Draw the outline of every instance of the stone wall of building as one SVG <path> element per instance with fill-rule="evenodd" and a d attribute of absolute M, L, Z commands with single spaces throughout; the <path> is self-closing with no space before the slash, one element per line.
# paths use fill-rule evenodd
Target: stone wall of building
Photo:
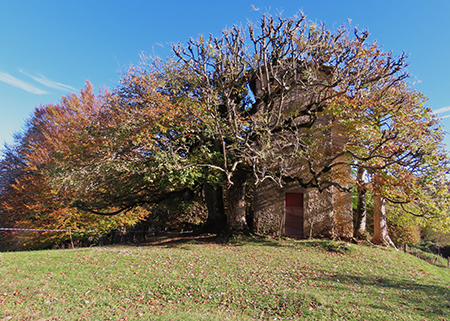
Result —
<path fill-rule="evenodd" d="M 331 238 L 333 237 L 333 196 L 330 190 L 327 190 L 320 192 L 316 189 L 309 189 L 305 196 L 304 209 L 304 220 L 305 218 L 304 227 L 304 235 L 308 237 Z"/>
<path fill-rule="evenodd" d="M 310 189 L 306 190 L 298 186 L 298 183 L 292 183 L 282 188 L 270 181 L 265 181 L 255 188 L 254 201 L 253 205 L 254 211 L 254 227 L 256 232 L 260 234 L 277 236 L 284 234 L 285 202 L 285 193 L 304 193 L 304 228 L 303 233 L 305 237 L 332 238 L 349 238 L 353 236 L 353 218 L 351 197 L 351 193 L 339 192 L 334 186 L 320 193 L 317 189 Z"/>
<path fill-rule="evenodd" d="M 269 235 L 279 235 L 283 234 L 284 222 L 284 203 L 279 200 L 283 198 L 282 189 L 271 181 L 265 181 L 258 185 L 255 189 L 253 201 L 254 219 L 253 225 L 256 232 L 260 234 Z"/>
<path fill-rule="evenodd" d="M 345 238 L 349 238 L 353 237 L 353 210 L 352 197 L 351 193 L 340 191 L 335 187 L 333 187 L 334 219 L 336 226 L 336 232 L 339 237 Z M 347 142 L 349 138 L 345 135 L 345 131 L 339 126 L 334 126 L 331 137 L 332 143 L 332 147 L 335 153 L 340 152 Z M 344 186 L 351 184 L 351 179 L 350 166 L 344 165 L 333 168 L 333 177 Z M 348 161 L 347 156 L 340 156 L 336 161 L 344 164 Z"/>
<path fill-rule="evenodd" d="M 269 235 L 283 235 L 285 224 L 285 193 L 303 193 L 303 233 L 304 237 L 347 238 L 353 237 L 353 215 L 351 194 L 340 191 L 335 187 L 331 187 L 321 192 L 316 189 L 304 189 L 294 182 L 281 187 L 270 181 L 266 181 L 255 187 L 253 204 L 254 216 L 253 227 L 257 233 Z M 313 165 L 319 167 L 328 166 L 329 156 L 339 154 L 347 140 L 344 131 L 337 126 L 332 126 L 332 119 L 326 115 L 320 115 L 314 121 L 313 130 L 309 131 L 307 138 L 314 139 L 318 142 L 312 149 L 319 163 Z M 307 92 L 299 86 L 291 91 L 283 100 L 275 100 L 274 104 L 282 103 L 281 111 L 286 115 L 297 114 L 290 111 L 305 110 L 311 101 L 312 92 Z M 308 181 L 313 178 L 305 161 L 300 161 L 294 157 L 290 159 L 282 159 L 288 164 L 291 171 L 286 174 L 296 176 Z M 334 168 L 327 174 L 332 176 L 332 181 L 338 181 L 345 185 L 350 177 L 349 166 L 344 165 Z M 293 119 L 293 124 L 307 126 L 312 119 L 306 114 Z M 250 85 L 256 98 L 263 94 L 260 81 L 265 81 L 265 79 L 255 81 Z M 316 72 L 323 72 L 318 76 L 326 82 L 330 74 L 319 68 Z M 277 162 L 267 164 L 267 168 L 276 170 Z M 345 158 L 343 157 L 337 160 L 345 163 Z M 277 139 L 276 134 L 273 139 Z"/>
<path fill-rule="evenodd" d="M 333 197 L 334 216 L 335 226 L 337 237 L 345 238 L 349 238 L 353 237 L 353 215 L 352 194 L 350 193 L 340 191 L 334 188 Z"/>

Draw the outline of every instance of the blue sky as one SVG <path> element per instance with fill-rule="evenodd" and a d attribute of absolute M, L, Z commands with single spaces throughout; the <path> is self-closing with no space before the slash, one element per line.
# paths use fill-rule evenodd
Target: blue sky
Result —
<path fill-rule="evenodd" d="M 13 134 L 22 130 L 25 121 L 39 104 L 57 103 L 61 96 L 81 89 L 88 79 L 96 87 L 105 86 L 109 88 L 115 87 L 123 71 L 131 64 L 139 63 L 142 52 L 163 57 L 171 54 L 171 43 L 178 42 L 184 43 L 191 37 L 196 37 L 200 34 L 219 34 L 221 30 L 236 24 L 245 26 L 248 21 L 258 21 L 263 13 L 280 14 L 286 18 L 304 11 L 310 21 L 325 22 L 329 29 L 335 29 L 350 18 L 354 26 L 369 30 L 372 40 L 383 46 L 384 50 L 399 55 L 403 52 L 409 55 L 409 71 L 414 88 L 423 93 L 429 98 L 428 104 L 442 119 L 443 128 L 450 132 L 450 100 L 450 65 L 447 58 L 450 53 L 450 1 L 382 0 L 355 0 L 261 1 L 255 0 L 201 1 L 85 0 L 44 0 L 38 1 L 24 0 L 18 1 L 0 0 L 0 144 L 11 143 Z M 447 134 L 446 142 L 449 150 L 450 138 Z"/>

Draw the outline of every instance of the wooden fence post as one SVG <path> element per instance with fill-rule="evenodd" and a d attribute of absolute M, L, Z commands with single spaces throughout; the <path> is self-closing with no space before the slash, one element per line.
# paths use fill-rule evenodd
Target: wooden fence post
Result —
<path fill-rule="evenodd" d="M 69 233 L 71 244 L 72 249 L 74 249 L 74 246 L 72 238 L 71 229 L 70 227 L 69 229 Z"/>

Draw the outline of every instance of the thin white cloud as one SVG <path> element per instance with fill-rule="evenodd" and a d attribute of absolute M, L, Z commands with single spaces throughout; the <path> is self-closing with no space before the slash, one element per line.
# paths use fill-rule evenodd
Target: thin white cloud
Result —
<path fill-rule="evenodd" d="M 48 94 L 48 92 L 40 89 L 31 85 L 26 82 L 19 79 L 5 72 L 0 72 L 0 81 L 4 82 L 10 85 L 17 87 L 34 94 L 40 95 L 44 94 Z"/>
<path fill-rule="evenodd" d="M 442 119 L 449 118 L 450 116 L 450 115 L 447 115 L 439 118 Z"/>
<path fill-rule="evenodd" d="M 436 110 L 434 110 L 434 113 L 438 114 L 441 113 L 445 112 L 450 111 L 450 106 L 445 107 L 441 108 L 440 108 Z"/>
<path fill-rule="evenodd" d="M 37 82 L 41 83 L 42 84 L 47 87 L 56 89 L 63 90 L 77 91 L 77 89 L 73 88 L 73 87 L 56 82 L 51 80 L 47 78 L 42 75 L 39 75 L 39 77 L 33 76 L 21 70 L 20 71 L 20 72 L 28 76 Z"/>

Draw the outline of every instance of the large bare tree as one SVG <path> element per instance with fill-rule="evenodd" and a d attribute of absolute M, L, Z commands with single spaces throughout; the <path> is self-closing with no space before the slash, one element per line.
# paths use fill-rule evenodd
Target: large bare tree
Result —
<path fill-rule="evenodd" d="M 165 87 L 174 95 L 187 96 L 198 101 L 204 106 L 207 117 L 203 119 L 202 148 L 208 148 L 211 156 L 194 163 L 186 155 L 193 153 L 197 146 L 185 145 L 185 153 L 173 152 L 170 159 L 180 168 L 205 167 L 223 174 L 226 191 L 227 227 L 231 230 L 246 229 L 244 196 L 246 185 L 250 180 L 256 184 L 268 179 L 281 185 L 290 180 L 296 180 L 302 187 L 323 190 L 332 186 L 345 190 L 349 190 L 349 179 L 339 167 L 350 165 L 380 169 L 395 163 L 409 164 L 420 160 L 420 155 L 410 145 L 401 150 L 386 151 L 385 147 L 398 135 L 383 122 L 394 112 L 402 108 L 402 99 L 413 94 L 404 90 L 403 95 L 384 112 L 385 120 L 380 109 L 376 114 L 380 122 L 374 126 L 381 132 L 370 143 L 358 141 L 358 134 L 348 129 L 366 120 L 370 122 L 371 112 L 378 106 L 366 102 L 358 105 L 353 114 L 349 108 L 365 100 L 393 96 L 392 91 L 402 88 L 407 77 L 405 56 L 395 57 L 390 53 L 383 52 L 378 45 L 367 41 L 369 34 L 343 26 L 332 32 L 321 25 L 310 23 L 302 16 L 290 18 L 263 16 L 259 24 L 249 24 L 247 28 L 236 27 L 224 31 L 220 37 L 209 36 L 191 40 L 185 45 L 174 45 L 175 60 L 160 71 L 165 79 Z M 324 138 L 333 130 L 339 130 L 349 143 L 338 146 L 324 143 Z M 383 165 L 375 163 L 377 159 L 389 160 Z"/>

